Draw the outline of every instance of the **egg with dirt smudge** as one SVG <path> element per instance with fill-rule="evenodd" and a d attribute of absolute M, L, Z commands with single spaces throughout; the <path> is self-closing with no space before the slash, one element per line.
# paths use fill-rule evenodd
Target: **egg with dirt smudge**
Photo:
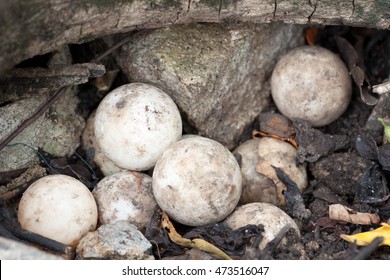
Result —
<path fill-rule="evenodd" d="M 180 114 L 176 105 L 169 95 L 158 88 L 148 84 L 140 83 L 131 83 L 119 87 L 112 91 L 102 100 L 97 109 L 94 124 L 94 131 L 97 142 L 102 151 L 114 164 L 123 169 L 142 171 L 148 170 L 152 168 L 163 151 L 181 138 L 182 130 L 182 123 Z"/>
<path fill-rule="evenodd" d="M 171 218 L 185 225 L 194 226 L 198 226 L 218 222 L 222 220 L 234 210 L 240 198 L 242 190 L 242 178 L 240 168 L 233 154 L 225 147 L 221 144 L 213 140 L 200 136 L 183 139 L 167 149 L 158 160 L 154 169 L 153 176 L 153 193 L 158 204 Z"/>
<path fill-rule="evenodd" d="M 157 205 L 152 192 L 152 180 L 150 176 L 142 173 L 127 171 L 121 171 L 119 172 L 104 178 L 100 181 L 92 192 L 98 205 L 99 221 L 100 224 L 112 224 L 119 220 L 127 220 L 136 226 L 140 231 L 144 232 L 146 225 L 152 216 Z"/>

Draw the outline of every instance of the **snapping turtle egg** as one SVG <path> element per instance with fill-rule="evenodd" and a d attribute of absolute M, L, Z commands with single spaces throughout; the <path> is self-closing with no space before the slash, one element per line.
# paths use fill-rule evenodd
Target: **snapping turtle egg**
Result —
<path fill-rule="evenodd" d="M 82 145 L 84 149 L 87 153 L 87 157 L 93 160 L 99 168 L 101 172 L 102 172 L 104 176 L 108 176 L 116 173 L 122 170 L 117 166 L 108 158 L 105 155 L 101 150 L 97 143 L 97 141 L 94 132 L 94 123 L 96 111 L 93 111 L 88 119 L 82 135 Z"/>
<path fill-rule="evenodd" d="M 94 133 L 99 146 L 104 154 L 116 165 L 120 168 L 139 171 L 147 170 L 153 167 L 161 153 L 169 146 L 180 139 L 182 131 L 182 123 L 179 111 L 173 100 L 165 93 L 154 86 L 142 83 L 133 83 L 124 85 L 112 91 L 102 100 L 97 109 L 94 124 Z"/>
<path fill-rule="evenodd" d="M 18 211 L 18 219 L 22 228 L 68 245 L 73 245 L 89 231 L 93 231 L 96 227 L 97 223 L 97 206 L 93 196 L 87 187 L 79 181 L 67 175 L 48 175 L 37 180 L 25 191 L 20 201 Z"/>
<path fill-rule="evenodd" d="M 273 99 L 277 107 L 281 113 L 291 119 L 302 119 L 308 121 L 312 125 L 318 127 L 326 125 L 338 119 L 346 110 L 349 104 L 352 93 L 352 85 L 348 70 L 342 60 L 334 53 L 324 48 L 316 46 L 304 46 L 293 49 L 280 58 L 273 71 L 271 79 L 271 90 Z"/>
<path fill-rule="evenodd" d="M 153 196 L 152 187 L 152 178 L 145 174 L 124 170 L 106 177 L 101 180 L 94 189 L 92 193 L 96 200 L 98 206 L 99 220 L 100 224 L 112 224 L 119 220 L 127 220 L 136 226 L 140 231 L 144 231 L 146 226 L 153 214 L 155 208 L 157 204 Z"/>
<path fill-rule="evenodd" d="M 242 189 L 242 179 L 239 165 L 232 153 L 221 144 L 213 140 L 199 136 L 184 139 L 177 142 L 167 149 L 158 160 L 155 166 L 153 174 L 153 192 L 158 205 L 171 217 L 175 220 L 185 225 L 194 226 L 198 226 L 221 221 L 233 211 L 237 204 L 240 198 Z"/>

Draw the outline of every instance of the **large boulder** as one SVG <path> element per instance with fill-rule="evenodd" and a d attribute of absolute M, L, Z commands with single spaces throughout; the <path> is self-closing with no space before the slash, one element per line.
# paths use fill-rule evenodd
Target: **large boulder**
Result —
<path fill-rule="evenodd" d="M 183 115 L 198 134 L 211 138 L 225 145 L 230 149 L 234 148 L 243 132 L 260 112 L 269 105 L 270 95 L 269 77 L 279 56 L 288 50 L 303 43 L 302 27 L 276 23 L 274 24 L 265 24 L 225 26 L 220 24 L 200 24 L 178 25 L 167 28 L 145 31 L 136 34 L 130 42 L 122 47 L 117 56 L 118 63 L 129 80 L 133 82 L 143 82 L 153 84 L 169 94 L 177 104 Z"/>
<path fill-rule="evenodd" d="M 20 133 L 5 147 L 0 152 L 0 172 L 19 169 L 26 168 L 33 164 L 40 162 L 36 149 L 40 148 L 44 151 L 55 156 L 61 157 L 73 154 L 76 149 L 80 144 L 80 138 L 85 125 L 85 120 L 75 112 L 79 101 L 76 95 L 76 87 L 69 87 L 63 94 L 59 100 L 40 117 L 27 127 Z M 39 91 L 35 94 L 32 94 L 21 99 L 1 107 L 0 108 L 0 141 L 3 140 L 19 126 L 23 121 L 31 117 L 53 94 L 53 92 L 45 91 Z"/>

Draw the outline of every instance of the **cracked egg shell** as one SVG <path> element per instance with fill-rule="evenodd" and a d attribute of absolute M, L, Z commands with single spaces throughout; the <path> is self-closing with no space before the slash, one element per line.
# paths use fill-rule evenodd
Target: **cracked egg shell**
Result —
<path fill-rule="evenodd" d="M 199 136 L 192 137 L 179 141 L 166 150 L 158 160 L 154 169 L 153 176 L 153 190 L 156 201 L 162 210 L 166 211 L 171 218 L 182 224 L 192 226 L 198 226 L 221 221 L 233 211 L 239 200 L 242 188 L 242 179 L 239 166 L 235 158 L 231 152 L 221 144 L 213 140 Z"/>
<path fill-rule="evenodd" d="M 298 227 L 294 220 L 289 215 L 279 208 L 269 203 L 257 202 L 243 205 L 236 208 L 231 215 L 230 215 L 222 222 L 233 230 L 235 230 L 250 224 L 259 225 L 264 225 L 264 231 L 262 234 L 263 238 L 259 245 L 259 249 L 264 249 L 267 244 L 274 239 L 281 230 L 286 226 L 295 230 L 299 237 L 301 235 Z M 285 238 L 281 241 L 285 243 Z"/>
<path fill-rule="evenodd" d="M 152 181 L 151 177 L 145 174 L 124 170 L 104 178 L 99 182 L 92 192 L 98 205 L 99 223 L 102 224 L 112 224 L 119 220 L 127 220 L 136 226 L 140 231 L 144 231 L 147 223 L 152 216 L 157 205 L 153 195 L 152 186 Z"/>
<path fill-rule="evenodd" d="M 303 46 L 294 49 L 282 56 L 277 63 L 274 68 L 271 79 L 271 90 L 273 99 L 277 107 L 281 113 L 292 120 L 297 119 L 301 119 L 307 121 L 315 127 L 319 127 L 329 124 L 337 119 L 344 113 L 348 106 L 352 95 L 352 85 L 348 70 L 342 60 L 334 53 L 324 48 L 316 46 Z"/>
<path fill-rule="evenodd" d="M 250 139 L 237 147 L 233 152 L 235 156 L 240 158 L 240 167 L 242 175 L 242 194 L 240 199 L 239 204 L 245 204 L 255 202 L 264 202 L 275 203 L 276 191 L 276 187 L 273 181 L 265 176 L 256 171 L 256 166 L 260 158 L 258 152 L 258 147 L 261 139 Z"/>
<path fill-rule="evenodd" d="M 79 241 L 87 232 L 95 230 L 98 216 L 96 203 L 90 191 L 84 184 L 72 177 L 65 175 L 49 175 L 39 179 L 29 186 L 23 195 L 20 201 L 18 211 L 18 220 L 22 228 L 62 243 L 68 245 L 73 245 Z"/>
<path fill-rule="evenodd" d="M 124 85 L 110 92 L 101 102 L 97 108 L 94 125 L 94 132 L 99 146 L 105 155 L 119 167 L 124 169 L 140 171 L 148 170 L 152 168 L 159 157 L 166 148 L 180 139 L 182 131 L 182 123 L 179 111 L 173 100 L 165 93 L 161 90 L 151 85 L 140 83 L 133 83 Z"/>
<path fill-rule="evenodd" d="M 285 198 L 283 193 L 286 187 L 279 179 L 273 166 L 280 168 L 297 184 L 298 189 L 302 192 L 307 187 L 308 183 L 307 171 L 303 164 L 297 164 L 295 159 L 296 155 L 296 149 L 290 144 L 284 141 L 277 139 L 268 137 L 264 137 L 259 140 L 258 151 L 259 159 L 256 167 L 256 171 L 274 182 L 274 188 L 269 189 L 267 201 L 279 207 L 283 208 L 285 205 Z"/>

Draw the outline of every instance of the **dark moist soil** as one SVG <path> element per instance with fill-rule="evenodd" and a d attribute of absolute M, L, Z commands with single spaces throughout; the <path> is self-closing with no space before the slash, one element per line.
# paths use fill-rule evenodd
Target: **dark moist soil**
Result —
<path fill-rule="evenodd" d="M 338 120 L 327 126 L 316 130 L 304 124 L 294 123 L 297 134 L 299 158 L 296 159 L 307 166 L 309 185 L 302 195 L 305 208 L 310 210 L 311 216 L 295 220 L 301 231 L 300 238 L 290 231 L 280 233 L 280 238 L 284 236 L 288 239 L 285 245 L 272 244 L 261 252 L 252 248 L 245 252 L 248 240 L 253 240 L 252 236 L 259 235 L 261 228 L 248 228 L 240 232 L 231 233 L 227 238 L 225 229 L 212 227 L 198 229 L 190 228 L 175 224 L 178 232 L 192 236 L 199 234 L 205 238 L 219 232 L 222 238 L 215 238 L 215 242 L 224 243 L 230 246 L 237 245 L 241 250 L 232 258 L 237 259 L 286 259 L 290 260 L 301 259 L 390 259 L 390 247 L 383 246 L 366 249 L 347 242 L 340 238 L 340 234 L 352 234 L 370 230 L 379 227 L 379 225 L 359 225 L 331 220 L 328 214 L 329 205 L 339 203 L 360 212 L 377 213 L 383 223 L 390 220 L 390 200 L 386 196 L 389 192 L 386 180 L 390 181 L 390 166 L 387 165 L 390 155 L 383 146 L 383 125 L 377 121 L 377 117 L 390 117 L 390 93 L 382 95 L 376 105 L 367 105 L 362 99 L 359 86 L 355 84 L 351 102 L 347 110 Z M 367 89 L 368 82 L 373 85 L 381 83 L 390 76 L 390 33 L 386 31 L 344 27 L 318 27 L 318 35 L 315 39 L 316 44 L 327 48 L 339 54 L 340 50 L 335 40 L 337 36 L 344 38 L 353 46 L 359 59 L 359 67 L 366 70 L 367 81 L 363 82 L 362 89 Z M 159 211 L 158 210 L 149 225 L 149 237 L 158 241 L 158 248 L 154 245 L 155 258 L 191 258 L 187 251 L 169 241 L 168 237 L 159 227 Z M 92 176 L 78 156 L 67 159 L 53 159 L 47 154 L 47 161 L 56 164 L 70 165 L 89 183 L 91 190 L 98 180 Z M 86 117 L 97 105 L 102 96 L 97 95 L 94 87 L 82 86 L 80 92 L 80 111 Z M 80 57 L 93 57 L 91 53 L 98 52 L 94 48 L 100 49 L 98 41 L 92 44 L 73 46 L 72 51 L 76 62 L 85 62 Z M 241 142 L 249 139 L 253 130 L 260 125 L 256 119 L 253 124 L 242 137 Z M 114 82 L 112 88 L 127 82 L 120 73 Z M 272 103 L 267 111 L 277 113 L 276 106 Z M 204 255 L 193 258 L 210 258 Z M 80 149 L 80 156 L 87 156 Z M 11 173 L 9 177 L 17 177 Z M 69 169 L 67 175 L 72 175 Z M 289 213 L 292 217 L 295 213 Z"/>

